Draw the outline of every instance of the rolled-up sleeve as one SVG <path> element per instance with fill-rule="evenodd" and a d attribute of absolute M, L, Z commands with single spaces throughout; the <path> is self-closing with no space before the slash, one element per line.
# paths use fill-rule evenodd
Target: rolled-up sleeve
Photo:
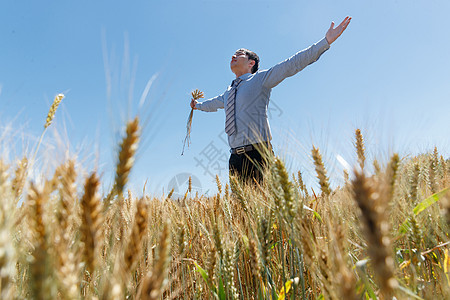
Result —
<path fill-rule="evenodd" d="M 263 86 L 267 88 L 272 88 L 276 86 L 286 78 L 294 75 L 299 72 L 307 66 L 313 63 L 318 60 L 323 53 L 331 47 L 325 37 L 323 39 L 307 48 L 297 53 L 291 57 L 267 70 L 261 72 L 265 72 L 263 79 Z"/>
<path fill-rule="evenodd" d="M 196 108 L 199 110 L 207 112 L 214 112 L 218 110 L 219 109 L 223 109 L 224 107 L 224 94 L 223 94 L 207 100 L 203 101 L 205 102 L 198 103 L 196 104 Z"/>

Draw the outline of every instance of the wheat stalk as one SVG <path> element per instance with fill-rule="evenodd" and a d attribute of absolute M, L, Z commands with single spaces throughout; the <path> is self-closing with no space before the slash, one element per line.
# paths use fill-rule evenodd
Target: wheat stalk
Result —
<path fill-rule="evenodd" d="M 187 120 L 186 131 L 186 136 L 184 140 L 183 148 L 181 156 L 182 155 L 183 155 L 186 144 L 186 142 L 189 148 L 190 142 L 190 137 L 192 125 L 193 113 L 194 109 L 192 107 L 191 110 Z M 204 94 L 200 90 L 196 89 L 191 94 L 193 100 L 197 100 L 203 98 L 204 98 Z"/>

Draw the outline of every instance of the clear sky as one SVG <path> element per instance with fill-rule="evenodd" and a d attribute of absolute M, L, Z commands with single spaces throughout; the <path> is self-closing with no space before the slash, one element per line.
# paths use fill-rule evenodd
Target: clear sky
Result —
<path fill-rule="evenodd" d="M 234 78 L 228 66 L 235 49 L 246 47 L 259 54 L 262 69 L 268 68 L 323 38 L 331 22 L 339 23 L 347 14 L 353 18 L 346 31 L 318 61 L 295 76 L 287 79 L 273 90 L 269 108 L 275 153 L 285 158 L 291 171 L 301 170 L 310 184 L 315 184 L 310 153 L 313 144 L 320 148 L 334 185 L 342 182 L 342 166 L 336 158 L 339 154 L 352 166 L 356 160 L 352 145 L 355 128 L 361 128 L 365 137 L 368 156 L 384 162 L 393 151 L 405 156 L 431 151 L 435 145 L 446 158 L 450 153 L 450 38 L 448 20 L 450 0 L 310 1 L 303 0 L 291 1 L 275 0 L 257 1 L 211 0 L 121 1 L 49 0 L 33 1 L 1 0 L 0 6 L 0 118 L 2 149 L 10 158 L 21 157 L 24 149 L 31 153 L 42 131 L 46 115 L 55 95 L 62 92 L 66 95 L 44 140 L 42 161 L 57 162 L 69 147 L 69 156 L 77 156 L 88 170 L 98 169 L 105 183 L 112 181 L 117 144 L 126 119 L 138 113 L 144 123 L 142 140 L 130 186 L 141 190 L 148 179 L 146 188 L 153 193 L 167 192 L 176 183 L 184 188 L 185 174 L 191 174 L 202 193 L 213 190 L 212 175 L 218 174 L 227 181 L 229 149 L 224 141 L 224 111 L 209 113 L 195 111 L 191 136 L 191 146 L 180 156 L 189 112 L 190 92 L 198 87 L 208 98 L 222 93 Z M 147 96 L 142 96 L 150 85 Z"/>

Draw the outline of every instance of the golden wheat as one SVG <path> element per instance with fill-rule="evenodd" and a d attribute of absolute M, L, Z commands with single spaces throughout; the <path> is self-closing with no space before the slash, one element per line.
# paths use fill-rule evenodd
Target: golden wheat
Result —
<path fill-rule="evenodd" d="M 0 156 L 0 283 L 1 298 L 34 299 L 272 299 L 278 296 L 299 299 L 324 299 L 398 298 L 447 299 L 450 295 L 448 280 L 450 211 L 448 184 L 449 163 L 436 149 L 430 153 L 404 158 L 394 154 L 388 163 L 373 161 L 374 173 L 370 175 L 362 137 L 357 138 L 357 169 L 351 182 L 348 178 L 343 187 L 332 187 L 319 150 L 313 146 L 312 154 L 323 197 L 318 197 L 314 192 L 310 194 L 300 172 L 290 177 L 282 159 L 270 159 L 263 181 L 248 184 L 235 177 L 230 178 L 230 186 L 216 178 L 218 193 L 209 197 L 192 193 L 193 186 L 192 177 L 182 201 L 171 200 L 172 192 L 160 198 L 149 196 L 138 197 L 126 188 L 140 134 L 139 123 L 136 119 L 127 124 L 127 132 L 120 145 L 114 188 L 110 191 L 100 190 L 101 182 L 94 171 L 80 186 L 77 176 L 78 163 L 72 158 L 61 164 L 48 180 L 43 173 L 37 183 L 28 183 L 30 174 L 39 172 L 26 155 L 9 166 Z M 29 196 L 21 198 L 22 190 Z"/>
<path fill-rule="evenodd" d="M 55 98 L 49 110 L 44 127 L 46 128 L 51 125 L 51 124 L 53 120 L 57 109 L 59 105 L 65 96 L 63 95 L 65 94 L 58 94 Z"/>
<path fill-rule="evenodd" d="M 331 193 L 329 181 L 323 161 L 320 153 L 318 148 L 315 148 L 315 146 L 313 146 L 312 153 L 312 158 L 313 158 L 317 175 L 322 192 L 325 196 L 327 196 Z"/>

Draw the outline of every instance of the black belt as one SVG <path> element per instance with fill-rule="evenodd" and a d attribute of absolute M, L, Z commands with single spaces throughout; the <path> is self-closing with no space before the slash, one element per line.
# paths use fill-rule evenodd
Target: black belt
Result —
<path fill-rule="evenodd" d="M 255 150 L 258 148 L 260 149 L 264 147 L 268 147 L 269 145 L 265 143 L 261 143 L 257 144 L 253 144 L 247 145 L 241 147 L 233 148 L 230 149 L 231 154 L 239 154 L 237 155 L 243 154 L 250 151 Z"/>

